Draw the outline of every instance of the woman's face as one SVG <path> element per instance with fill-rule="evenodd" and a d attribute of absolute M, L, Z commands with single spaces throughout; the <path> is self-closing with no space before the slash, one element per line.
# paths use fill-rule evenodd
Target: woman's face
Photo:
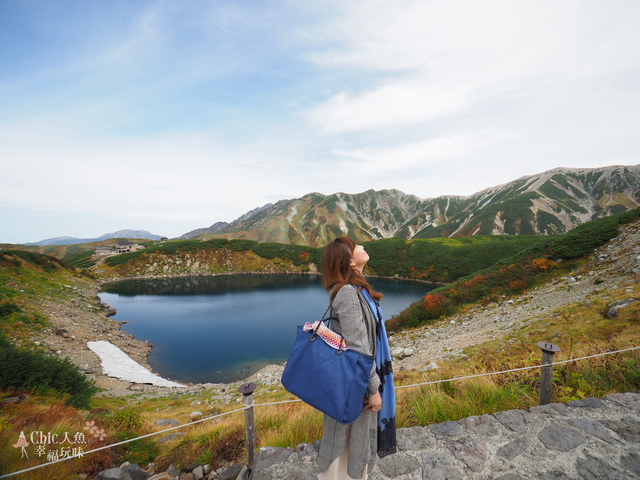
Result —
<path fill-rule="evenodd" d="M 368 261 L 370 257 L 365 250 L 363 246 L 357 244 L 352 254 L 351 262 L 351 266 L 361 272 Z"/>

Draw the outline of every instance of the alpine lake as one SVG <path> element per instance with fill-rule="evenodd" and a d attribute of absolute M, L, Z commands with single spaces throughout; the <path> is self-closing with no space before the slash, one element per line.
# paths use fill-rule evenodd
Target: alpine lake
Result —
<path fill-rule="evenodd" d="M 203 277 L 192 277 L 130 280 L 104 285 L 100 296 L 102 301 L 116 308 L 115 320 L 127 322 L 120 328 L 139 340 L 151 342 L 153 348 L 147 360 L 154 371 L 162 377 L 183 383 L 229 383 L 244 379 L 269 364 L 281 364 L 285 362 L 295 339 L 297 326 L 321 319 L 328 306 L 329 295 L 322 287 L 320 275 L 259 275 L 246 274 Z M 384 294 L 380 303 L 385 321 L 436 287 L 419 282 L 385 278 L 366 278 L 374 289 Z"/>

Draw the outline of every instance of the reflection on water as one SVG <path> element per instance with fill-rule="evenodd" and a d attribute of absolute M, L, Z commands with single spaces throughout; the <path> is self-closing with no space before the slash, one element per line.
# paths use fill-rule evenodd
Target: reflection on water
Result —
<path fill-rule="evenodd" d="M 311 285 L 315 286 L 320 285 L 320 275 L 272 275 L 248 274 L 246 275 L 227 275 L 148 279 L 139 279 L 127 280 L 103 285 L 103 291 L 124 296 L 147 295 L 181 295 L 218 294 L 256 290 L 275 290 L 283 288 L 306 288 Z"/>
<path fill-rule="evenodd" d="M 148 361 L 156 373 L 176 381 L 200 383 L 227 383 L 246 378 L 267 364 L 285 362 L 295 337 L 296 326 L 308 321 L 318 320 L 328 305 L 328 294 L 321 286 L 319 275 L 225 275 L 223 276 L 131 280 L 103 286 L 102 300 L 118 309 L 115 319 L 129 322 L 121 328 L 141 340 L 147 340 L 154 345 Z M 420 283 L 390 279 L 370 278 L 373 288 L 385 294 L 381 304 L 386 320 L 425 295 L 433 287 Z"/>

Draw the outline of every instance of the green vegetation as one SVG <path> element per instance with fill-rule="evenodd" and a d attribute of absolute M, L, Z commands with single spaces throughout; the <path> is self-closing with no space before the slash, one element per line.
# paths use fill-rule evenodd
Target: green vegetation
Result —
<path fill-rule="evenodd" d="M 227 249 L 236 252 L 252 252 L 267 260 L 278 259 L 291 262 L 295 267 L 312 262 L 320 263 L 321 249 L 299 245 L 272 243 L 259 243 L 253 240 L 239 239 L 229 241 L 225 239 L 212 239 L 207 241 L 191 240 L 185 240 L 171 241 L 142 250 L 110 257 L 104 260 L 109 266 L 120 266 L 141 258 L 162 254 L 172 255 L 190 252 L 203 252 Z"/>
<path fill-rule="evenodd" d="M 105 425 L 104 429 L 109 432 L 113 432 L 115 442 L 120 442 L 143 435 L 150 432 L 144 421 L 142 414 L 137 410 L 128 406 L 122 406 L 112 411 L 106 411 L 98 409 L 91 413 L 91 418 L 102 425 Z M 149 438 L 145 438 L 134 442 L 127 443 L 118 447 L 118 456 L 126 459 L 131 463 L 145 464 L 153 461 L 159 453 L 160 450 L 157 444 L 157 439 Z"/>
<path fill-rule="evenodd" d="M 96 261 L 92 258 L 96 250 L 86 250 L 74 254 L 65 256 L 63 260 L 70 265 L 76 268 L 87 268 L 91 266 L 95 265 Z"/>
<path fill-rule="evenodd" d="M 383 276 L 397 276 L 424 280 L 437 283 L 447 283 L 489 266 L 504 257 L 548 240 L 548 237 L 532 236 L 476 236 L 472 237 L 423 239 L 410 241 L 395 238 L 372 241 L 363 243 L 371 258 L 364 274 Z M 200 254 L 209 253 L 213 255 L 208 261 L 213 262 L 215 255 L 225 252 L 250 253 L 262 259 L 281 265 L 290 265 L 294 268 L 304 268 L 312 263 L 319 267 L 321 263 L 322 248 L 269 242 L 261 243 L 252 240 L 240 239 L 229 241 L 225 239 L 214 239 L 206 241 L 184 240 L 167 242 L 139 251 L 110 257 L 104 262 L 113 267 L 129 265 L 137 262 L 152 263 L 158 255 L 182 255 L 188 253 Z M 248 261 L 243 265 L 250 270 L 258 267 L 255 262 Z M 228 257 L 220 257 L 219 261 L 223 263 L 228 261 Z"/>
<path fill-rule="evenodd" d="M 216 239 L 208 241 L 217 248 L 221 248 L 223 246 L 229 245 L 233 251 L 245 251 L 253 249 L 254 247 L 258 245 L 258 242 L 253 240 L 240 239 L 236 239 L 229 241 L 224 240 L 226 239 Z"/>
<path fill-rule="evenodd" d="M 67 359 L 63 360 L 47 356 L 39 351 L 27 351 L 19 350 L 12 345 L 4 335 L 0 335 L 0 363 L 2 367 L 0 371 L 0 389 L 18 389 L 31 390 L 41 393 L 51 392 L 54 396 L 63 395 L 67 396 L 66 403 L 79 408 L 88 408 L 91 396 L 98 391 L 97 387 Z"/>
<path fill-rule="evenodd" d="M 548 256 L 567 258 L 577 258 L 588 254 L 618 235 L 618 227 L 622 224 L 627 223 L 640 217 L 640 208 L 629 212 L 607 217 L 600 218 L 580 225 L 548 244 Z"/>
<path fill-rule="evenodd" d="M 19 250 L 2 250 L 0 253 L 0 262 L 7 261 L 11 262 L 16 266 L 20 266 L 18 259 L 22 259 L 24 261 L 33 265 L 36 265 L 44 269 L 45 271 L 50 272 L 59 268 L 71 268 L 71 266 L 62 260 L 58 259 L 58 258 L 29 251 Z"/>
<path fill-rule="evenodd" d="M 637 209 L 613 216 L 597 219 L 579 226 L 561 236 L 552 238 L 544 238 L 513 255 L 504 257 L 498 260 L 490 267 L 483 270 L 477 269 L 474 274 L 463 277 L 448 285 L 434 290 L 389 321 L 386 326 L 390 331 L 419 326 L 431 322 L 453 313 L 464 305 L 479 301 L 488 302 L 496 300 L 502 296 L 518 293 L 527 288 L 541 284 L 552 275 L 570 271 L 576 264 L 569 261 L 583 257 L 618 235 L 618 226 L 640 219 L 640 208 Z M 560 264 L 555 261 L 560 259 L 565 260 Z M 428 269 L 436 269 L 434 265 Z"/>
<path fill-rule="evenodd" d="M 405 407 L 402 412 L 403 423 L 411 425 L 420 425 L 425 426 L 430 424 L 462 419 L 471 416 L 513 409 L 526 409 L 537 404 L 539 394 L 529 385 L 511 383 L 501 386 L 491 381 L 481 380 L 472 381 L 456 381 L 424 386 L 417 390 L 406 395 L 404 401 Z"/>
<path fill-rule="evenodd" d="M 291 261 L 294 265 L 298 266 L 315 258 L 321 250 L 316 248 L 298 245 L 290 245 L 275 243 L 260 243 L 252 246 L 252 251 L 262 258 L 271 259 L 278 258 Z"/>
<path fill-rule="evenodd" d="M 362 243 L 370 257 L 367 271 L 376 275 L 387 276 L 391 276 L 397 273 L 402 275 L 401 270 L 398 265 L 402 260 L 406 259 L 407 242 L 401 239 L 387 239 Z"/>
<path fill-rule="evenodd" d="M 419 240 L 410 243 L 407 248 L 406 256 L 396 272 L 400 272 L 406 277 L 425 280 L 437 283 L 447 283 L 488 267 L 501 259 L 517 253 L 528 247 L 539 244 L 545 240 L 539 236 L 476 236 L 470 237 Z"/>
<path fill-rule="evenodd" d="M 6 317 L 8 317 L 13 314 L 16 313 L 24 313 L 22 309 L 19 306 L 12 303 L 6 302 L 8 303 L 4 303 L 0 304 L 0 320 L 2 320 Z"/>

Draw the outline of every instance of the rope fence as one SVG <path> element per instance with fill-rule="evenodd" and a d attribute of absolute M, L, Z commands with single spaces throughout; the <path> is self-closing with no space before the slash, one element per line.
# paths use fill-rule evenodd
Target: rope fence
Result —
<path fill-rule="evenodd" d="M 245 397 L 243 407 L 233 410 L 162 430 L 87 451 L 77 456 L 70 456 L 0 476 L 0 479 L 7 478 L 52 465 L 75 458 L 79 458 L 100 451 L 183 428 L 207 421 L 244 411 L 246 420 L 250 418 L 253 424 L 253 407 L 263 407 L 301 402 L 303 401 L 298 399 L 258 404 L 254 404 L 252 392 L 256 388 L 255 384 L 245 384 L 240 387 L 240 391 Z M 550 344 L 541 343 L 537 344 L 543 351 L 543 360 L 541 365 L 522 367 L 495 372 L 485 372 L 485 373 L 419 383 L 408 385 L 395 386 L 395 390 L 458 381 L 535 369 L 541 369 L 543 374 L 547 371 L 548 383 L 551 381 L 550 369 L 554 366 L 632 351 L 639 350 L 640 346 L 632 347 L 624 349 L 555 362 L 549 361 L 555 351 L 550 347 L 557 348 Z M 247 437 L 254 434 L 255 430 L 253 425 L 249 425 L 247 421 Z M 541 374 L 541 405 L 550 401 L 542 398 L 544 387 Z M 250 465 L 248 460 L 247 470 L 251 471 L 253 461 Z M 249 459 L 253 458 L 254 452 L 249 452 Z M 246 415 L 250 409 L 251 415 Z M 249 438 L 246 444 L 249 448 Z M 547 356 L 545 362 L 545 352 Z"/>

